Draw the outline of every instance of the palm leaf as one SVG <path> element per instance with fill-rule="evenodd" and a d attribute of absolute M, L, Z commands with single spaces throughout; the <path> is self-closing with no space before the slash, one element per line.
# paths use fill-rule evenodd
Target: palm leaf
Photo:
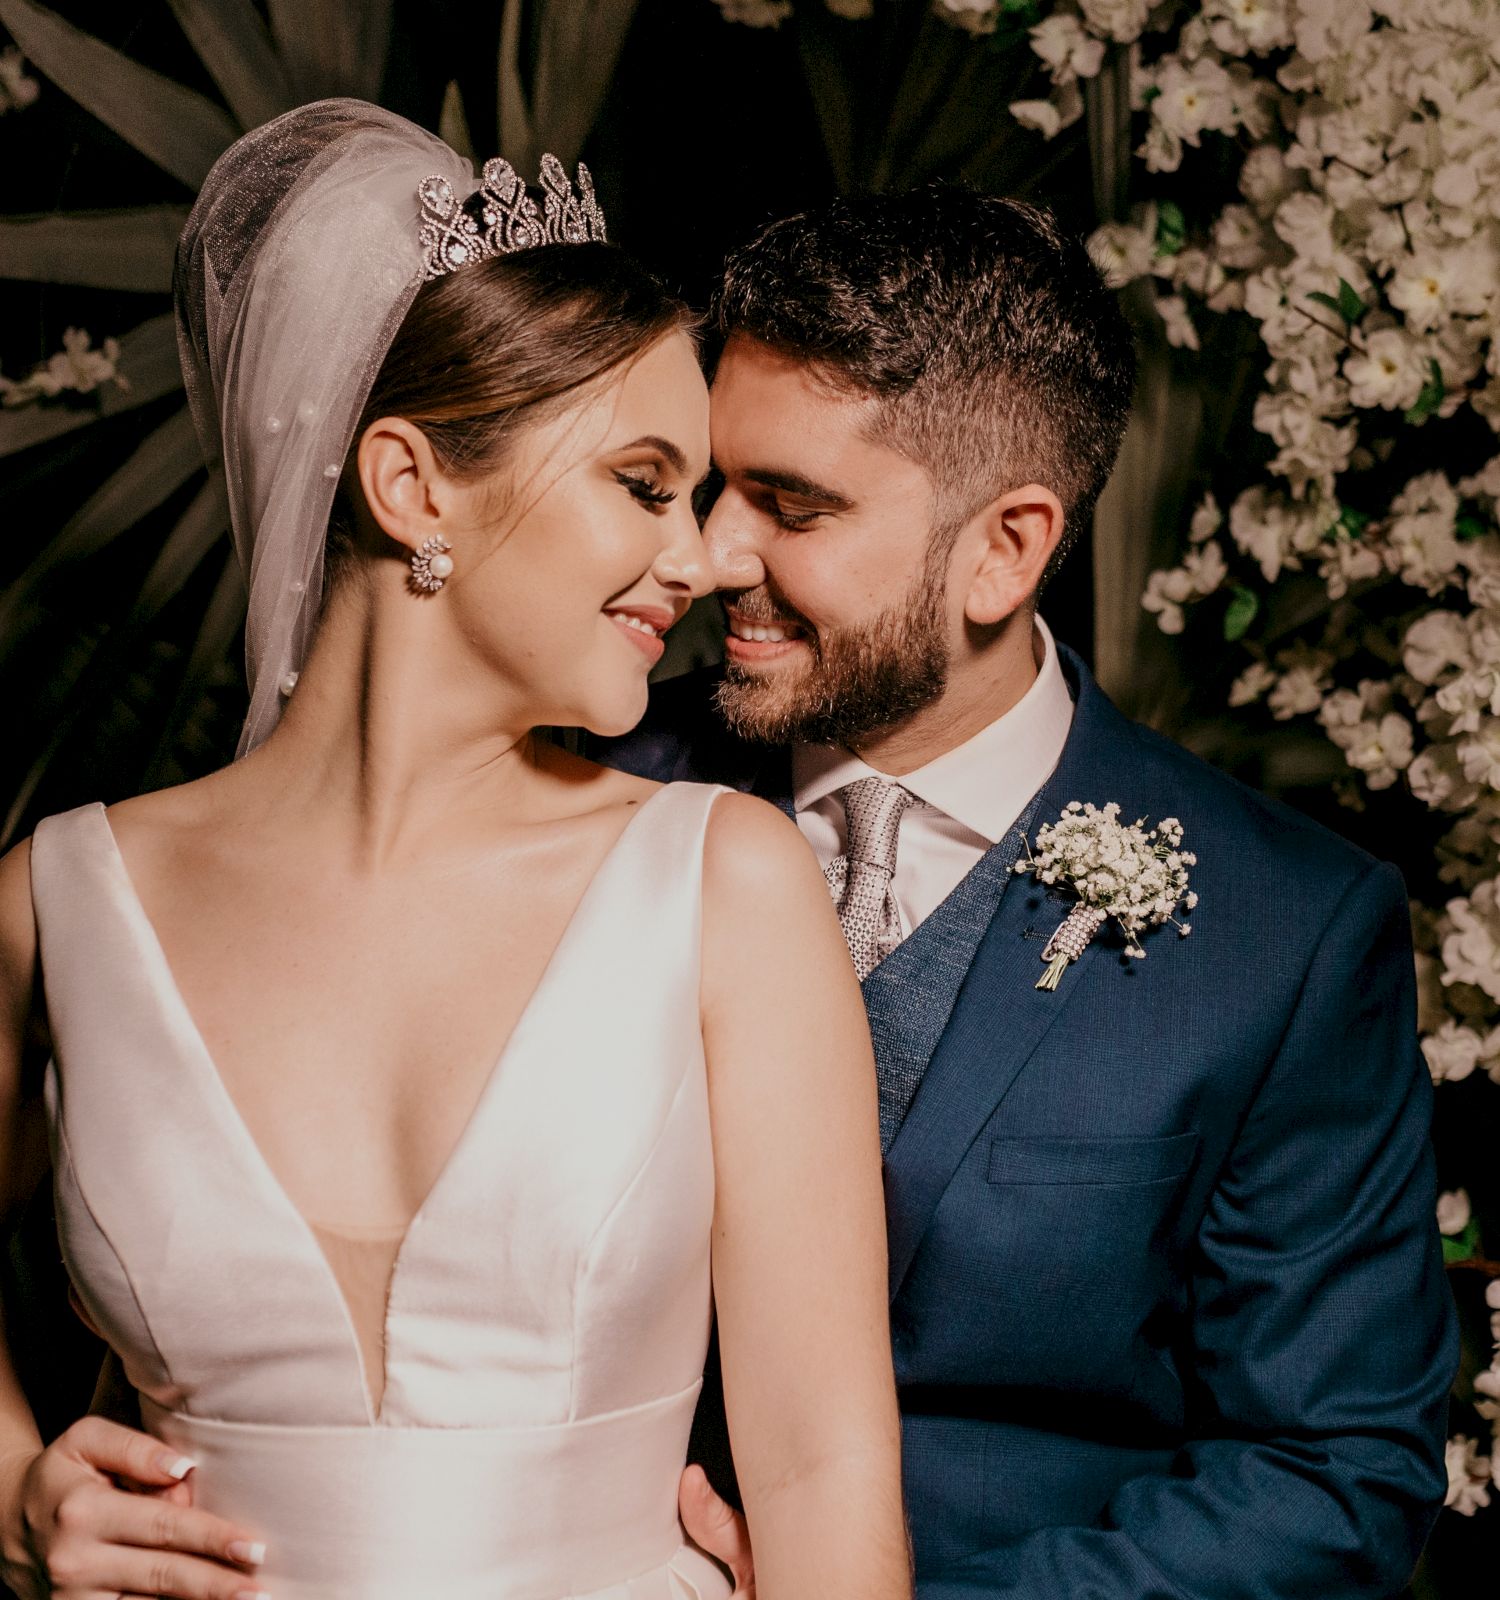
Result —
<path fill-rule="evenodd" d="M 552 0 L 537 15 L 536 59 L 528 95 L 520 92 L 521 0 L 506 0 L 501 30 L 501 117 L 529 105 L 527 163 L 541 162 L 542 150 L 550 150 L 567 167 L 576 161 L 600 112 L 639 0 Z"/>
<path fill-rule="evenodd" d="M 92 288 L 154 293 L 170 291 L 176 242 L 188 215 L 187 208 L 164 205 L 111 211 L 14 216 L 0 220 L 0 277 L 31 281 L 81 285 Z"/>
<path fill-rule="evenodd" d="M 25 634 L 37 592 L 59 569 L 97 553 L 167 499 L 203 465 L 201 450 L 189 412 L 183 407 L 145 439 L 134 453 L 87 501 L 0 598 L 0 661 L 8 657 Z"/>
<path fill-rule="evenodd" d="M 301 99 L 315 99 L 331 95 L 349 95 L 372 100 L 378 95 L 389 50 L 393 0 L 269 0 L 268 10 L 272 34 L 295 91 Z"/>
<path fill-rule="evenodd" d="M 77 651 L 67 667 L 55 669 L 47 687 L 51 698 L 65 708 L 54 722 L 44 748 L 33 761 L 10 806 L 0 836 L 0 850 L 8 846 L 32 802 L 45 775 L 84 717 L 118 694 L 122 673 L 132 647 L 225 529 L 222 479 L 214 474 L 191 503 L 169 537 L 161 557 L 153 567 L 125 622 L 108 633 L 92 653 Z"/>
<path fill-rule="evenodd" d="M 95 405 L 76 405 L 41 401 L 9 411 L 0 411 L 0 458 L 119 413 L 147 404 L 181 387 L 182 380 L 177 353 L 175 319 L 170 312 L 143 323 L 122 337 L 118 368 L 130 385 L 126 390 L 107 384 L 97 392 Z"/>
<path fill-rule="evenodd" d="M 161 548 L 138 593 L 130 620 L 133 625 L 150 620 L 180 591 L 214 545 L 226 538 L 231 523 L 224 478 L 221 472 L 215 470 L 189 505 Z"/>
<path fill-rule="evenodd" d="M 234 553 L 229 554 L 205 613 L 170 711 L 162 727 L 150 759 L 142 774 L 141 789 L 156 787 L 166 780 L 168 760 L 206 690 L 210 687 L 243 622 L 246 604 L 243 577 Z"/>
<path fill-rule="evenodd" d="M 0 0 L 0 19 L 26 57 L 68 95 L 127 142 L 193 190 L 198 190 L 217 157 L 237 137 L 238 129 L 224 110 L 182 85 L 143 66 L 31 0 Z"/>
<path fill-rule="evenodd" d="M 289 81 L 258 13 L 249 0 L 168 0 L 177 21 L 214 80 L 242 128 L 253 129 L 296 104 Z"/>

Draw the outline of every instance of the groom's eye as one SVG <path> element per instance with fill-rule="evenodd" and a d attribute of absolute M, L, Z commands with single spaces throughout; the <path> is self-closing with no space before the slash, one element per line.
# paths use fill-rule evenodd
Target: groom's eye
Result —
<path fill-rule="evenodd" d="M 827 514 L 820 510 L 804 511 L 794 511 L 783 507 L 779 504 L 772 504 L 771 515 L 778 526 L 787 531 L 798 532 L 811 530 L 819 518 Z"/>

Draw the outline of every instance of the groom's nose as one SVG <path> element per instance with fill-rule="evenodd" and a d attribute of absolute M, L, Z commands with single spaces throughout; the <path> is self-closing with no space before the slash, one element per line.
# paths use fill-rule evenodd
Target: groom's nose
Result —
<path fill-rule="evenodd" d="M 743 590 L 759 587 L 765 580 L 766 573 L 759 547 L 758 517 L 755 512 L 732 487 L 726 486 L 709 512 L 703 527 L 704 544 L 712 567 L 716 587 L 720 589 Z"/>

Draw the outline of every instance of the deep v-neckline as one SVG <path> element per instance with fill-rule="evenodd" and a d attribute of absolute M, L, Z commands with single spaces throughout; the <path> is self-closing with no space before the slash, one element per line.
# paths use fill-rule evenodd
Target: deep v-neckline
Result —
<path fill-rule="evenodd" d="M 134 920 L 144 953 L 155 969 L 164 998 L 176 1012 L 193 1047 L 194 1064 L 204 1091 L 219 1107 L 221 1121 L 242 1158 L 280 1208 L 293 1219 L 304 1244 L 315 1257 L 345 1321 L 351 1352 L 358 1366 L 369 1422 L 380 1423 L 384 1406 L 375 1406 L 355 1324 L 344 1290 L 317 1237 L 315 1225 L 295 1203 L 284 1182 L 268 1160 L 222 1076 L 175 975 L 159 935 L 137 891 L 104 805 L 94 804 L 112 868 L 124 892 L 124 904 Z M 394 1258 L 385 1311 L 388 1336 L 391 1299 L 411 1244 L 425 1215 L 439 1205 L 443 1193 L 453 1182 L 497 1092 L 509 1055 L 527 1032 L 586 923 L 586 915 L 640 819 L 668 790 L 665 784 L 638 806 L 603 854 L 573 908 L 528 997 L 491 1064 L 467 1119 L 401 1234 Z"/>

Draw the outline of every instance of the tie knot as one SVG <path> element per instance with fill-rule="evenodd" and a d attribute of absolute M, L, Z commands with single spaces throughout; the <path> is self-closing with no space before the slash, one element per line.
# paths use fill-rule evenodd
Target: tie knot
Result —
<path fill-rule="evenodd" d="M 894 873 L 897 856 L 897 844 L 901 818 L 917 798 L 899 785 L 872 777 L 851 783 L 839 791 L 847 821 L 848 842 L 846 854 L 850 862 L 874 866 L 890 874 Z"/>

